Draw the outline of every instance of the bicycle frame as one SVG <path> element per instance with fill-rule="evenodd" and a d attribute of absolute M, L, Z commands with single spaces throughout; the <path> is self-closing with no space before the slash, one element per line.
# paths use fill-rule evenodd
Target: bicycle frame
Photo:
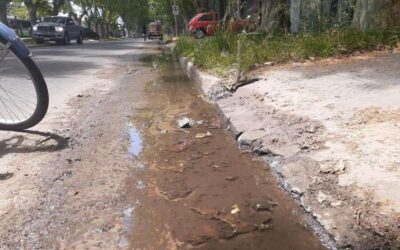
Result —
<path fill-rule="evenodd" d="M 30 56 L 30 52 L 29 50 L 13 30 L 4 24 L 0 22 L 0 42 L 2 43 L 12 50 L 16 55 L 17 56 L 22 59 Z"/>

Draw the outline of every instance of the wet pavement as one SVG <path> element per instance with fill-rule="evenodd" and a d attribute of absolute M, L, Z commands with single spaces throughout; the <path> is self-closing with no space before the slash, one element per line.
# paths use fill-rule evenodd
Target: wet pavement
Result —
<path fill-rule="evenodd" d="M 172 57 L 166 53 L 145 58 L 144 63 L 151 67 L 154 74 L 154 79 L 144 84 L 145 104 L 130 120 L 126 127 L 130 137 L 128 152 L 131 158 L 134 172 L 127 184 L 129 205 L 124 211 L 124 235 L 117 244 L 122 248 L 145 249 L 186 249 L 194 247 L 204 249 L 324 249 L 316 236 L 312 234 L 306 225 L 302 212 L 292 198 L 279 187 L 274 177 L 264 162 L 252 155 L 241 151 L 218 115 L 216 107 L 203 99 L 192 82 L 185 77 Z M 190 128 L 179 128 L 177 120 L 186 117 L 192 119 Z"/>

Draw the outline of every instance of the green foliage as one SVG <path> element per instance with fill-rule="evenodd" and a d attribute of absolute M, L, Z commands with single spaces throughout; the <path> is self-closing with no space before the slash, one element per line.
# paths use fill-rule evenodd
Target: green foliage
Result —
<path fill-rule="evenodd" d="M 348 55 L 357 51 L 371 51 L 386 46 L 394 47 L 400 39 L 400 30 L 389 30 L 362 32 L 352 28 L 342 28 L 329 30 L 325 32 L 312 34 L 276 34 L 272 35 L 260 34 L 251 35 L 249 34 L 237 34 L 226 32 L 217 32 L 214 36 L 199 40 L 189 36 L 182 36 L 177 42 L 175 49 L 175 53 L 189 57 L 199 66 L 213 73 L 222 75 L 235 65 L 239 64 L 241 68 L 246 71 L 250 70 L 256 66 L 268 61 L 279 63 L 283 63 L 293 61 L 302 61 L 307 60 L 312 57 L 319 58 L 325 58 L 335 56 Z"/>

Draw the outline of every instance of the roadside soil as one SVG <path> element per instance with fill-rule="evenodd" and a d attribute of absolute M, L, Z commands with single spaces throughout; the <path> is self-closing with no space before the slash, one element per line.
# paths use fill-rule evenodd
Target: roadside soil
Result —
<path fill-rule="evenodd" d="M 275 171 L 283 186 L 299 200 L 306 211 L 316 218 L 337 242 L 338 247 L 360 249 L 398 249 L 400 245 L 400 197 L 399 193 L 400 187 L 400 97 L 400 51 L 392 52 L 376 52 L 338 60 L 334 59 L 299 64 L 274 66 L 261 69 L 251 74 L 262 79 L 251 84 L 241 87 L 234 93 L 222 91 L 220 85 L 213 86 L 208 93 L 216 102 L 222 113 L 231 124 L 232 131 L 243 149 L 260 155 Z"/>
<path fill-rule="evenodd" d="M 127 117 L 133 110 L 132 100 L 140 100 L 140 92 L 136 91 L 141 82 L 151 78 L 149 71 L 141 67 L 137 61 L 140 56 L 128 54 L 113 67 L 96 72 L 91 88 L 71 99 L 63 112 L 53 113 L 51 119 L 37 127 L 41 130 L 31 130 L 19 133 L 2 131 L 0 146 L 1 169 L 0 182 L 0 249 L 115 249 L 123 229 L 124 207 L 125 201 L 122 196 L 126 191 L 125 180 L 132 175 L 131 169 L 136 163 L 127 155 Z M 156 50 L 142 49 L 142 54 L 157 53 Z"/>

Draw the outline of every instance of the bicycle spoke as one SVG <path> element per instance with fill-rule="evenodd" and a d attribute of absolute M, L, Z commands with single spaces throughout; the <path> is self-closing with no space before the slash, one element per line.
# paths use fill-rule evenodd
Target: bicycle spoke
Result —
<path fill-rule="evenodd" d="M 37 101 L 36 91 L 30 75 L 21 61 L 10 51 L 9 46 L 0 43 L 0 70 L 2 77 L 0 80 L 0 124 L 13 124 L 23 122 L 29 119 L 36 111 Z"/>
<path fill-rule="evenodd" d="M 5 109 L 9 115 L 11 119 L 12 122 L 15 122 L 9 110 L 8 105 L 5 104 L 2 98 L 0 98 L 0 101 L 3 105 Z M 8 120 L 4 118 L 4 121 L 6 121 Z"/>
<path fill-rule="evenodd" d="M 28 112 L 18 104 L 17 103 L 17 102 L 9 92 L 0 85 L 0 90 L 2 90 L 5 94 L 7 98 L 7 99 L 3 97 L 4 98 L 3 100 L 4 102 L 9 104 L 13 106 L 15 111 L 19 111 L 20 114 L 22 118 L 26 118 L 30 116 L 33 112 Z M 15 116 L 19 119 L 20 116 L 18 115 Z M 1 99 L 1 95 L 0 97 Z"/>
<path fill-rule="evenodd" d="M 1 44 L 2 45 L 0 51 L 1 51 L 0 56 L 0 63 L 2 62 L 4 58 L 8 55 L 9 51 L 8 47 Z"/>
<path fill-rule="evenodd" d="M 19 96 L 19 95 L 14 93 L 14 92 L 9 91 L 5 90 L 0 84 L 0 89 L 2 89 L 9 94 L 10 94 L 20 99 L 20 100 L 24 100 L 23 101 L 31 103 L 32 105 L 36 105 L 36 103 L 29 100 L 23 97 Z M 30 96 L 34 99 L 37 97 L 34 96 Z"/>

